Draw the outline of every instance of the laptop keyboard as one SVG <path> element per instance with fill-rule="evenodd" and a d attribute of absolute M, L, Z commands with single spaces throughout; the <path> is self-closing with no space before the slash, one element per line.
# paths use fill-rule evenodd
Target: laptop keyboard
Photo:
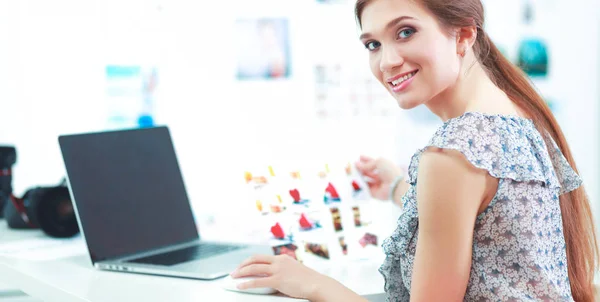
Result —
<path fill-rule="evenodd" d="M 131 260 L 127 262 L 158 265 L 164 265 L 168 266 L 191 261 L 203 259 L 243 248 L 245 246 L 239 245 L 211 244 L 201 244 L 195 246 L 160 254 Z"/>

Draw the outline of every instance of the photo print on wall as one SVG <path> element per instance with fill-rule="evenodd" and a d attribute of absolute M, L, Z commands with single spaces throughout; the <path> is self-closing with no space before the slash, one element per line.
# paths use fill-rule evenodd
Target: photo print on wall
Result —
<path fill-rule="evenodd" d="M 289 31 L 289 21 L 285 18 L 259 18 L 257 19 L 240 19 L 236 21 L 235 31 L 237 35 L 236 39 L 237 43 L 237 79 L 242 80 L 250 80 L 271 79 L 288 78 L 291 73 L 291 65 Z"/>

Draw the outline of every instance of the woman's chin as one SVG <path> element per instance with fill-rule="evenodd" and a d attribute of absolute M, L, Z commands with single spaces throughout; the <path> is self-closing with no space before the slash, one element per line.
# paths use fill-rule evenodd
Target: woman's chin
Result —
<path fill-rule="evenodd" d="M 415 100 L 404 99 L 396 98 L 397 102 L 400 108 L 405 110 L 409 110 L 421 105 L 421 102 L 419 102 Z"/>

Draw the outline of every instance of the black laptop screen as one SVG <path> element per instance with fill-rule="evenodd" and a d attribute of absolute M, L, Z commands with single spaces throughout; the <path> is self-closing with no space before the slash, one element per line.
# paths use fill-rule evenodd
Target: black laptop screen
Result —
<path fill-rule="evenodd" d="M 198 234 L 169 131 L 166 127 L 137 129 L 61 136 L 59 141 L 81 227 L 93 262 L 114 258 L 197 239 Z"/>

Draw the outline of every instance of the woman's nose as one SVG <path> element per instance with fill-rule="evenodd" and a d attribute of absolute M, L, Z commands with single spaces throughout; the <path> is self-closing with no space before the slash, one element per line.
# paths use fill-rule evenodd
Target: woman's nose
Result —
<path fill-rule="evenodd" d="M 380 68 L 381 72 L 385 72 L 398 67 L 404 63 L 404 59 L 396 49 L 392 47 L 383 47 L 383 45 L 381 50 L 382 54 L 380 62 Z"/>

